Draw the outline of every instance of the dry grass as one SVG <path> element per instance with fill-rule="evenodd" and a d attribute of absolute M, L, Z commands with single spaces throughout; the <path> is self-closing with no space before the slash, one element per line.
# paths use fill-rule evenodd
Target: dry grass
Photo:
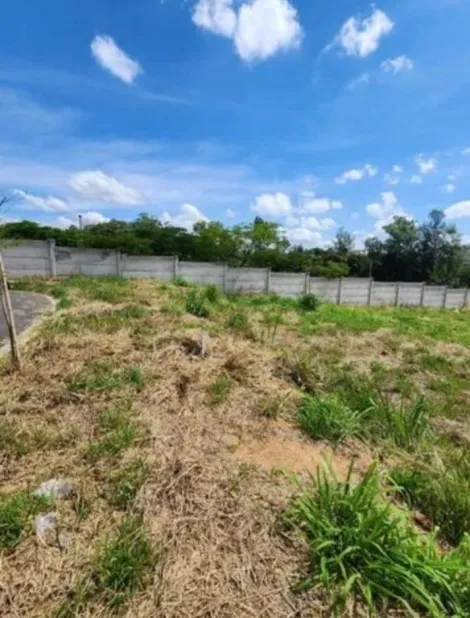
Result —
<path fill-rule="evenodd" d="M 9 373 L 7 365 L 0 369 L 0 411 L 15 437 L 14 448 L 0 448 L 0 477 L 3 494 L 29 490 L 50 477 L 67 477 L 77 487 L 74 499 L 56 502 L 60 531 L 68 537 L 67 548 L 40 544 L 30 533 L 13 552 L 0 554 L 0 615 L 28 618 L 53 615 L 61 607 L 62 616 L 106 616 L 116 611 L 128 617 L 199 618 L 331 616 L 320 594 L 293 594 L 292 587 L 305 567 L 306 553 L 294 535 L 279 534 L 277 520 L 292 494 L 292 484 L 282 475 L 273 475 L 272 468 L 298 473 L 313 472 L 324 456 L 331 457 L 340 476 L 353 458 L 361 472 L 371 458 L 366 446 L 349 443 L 334 453 L 326 443 L 310 444 L 293 425 L 299 392 L 280 357 L 310 351 L 322 389 L 329 370 L 360 357 L 361 362 L 385 358 L 383 351 L 396 363 L 388 332 L 368 333 L 358 346 L 359 335 L 299 337 L 295 316 L 288 314 L 273 337 L 264 338 L 265 344 L 224 328 L 228 312 L 208 320 L 163 309 L 181 305 L 186 289 L 141 281 L 126 286 L 124 302 L 87 301 L 76 288 L 70 295 L 72 307 L 51 317 L 24 351 L 24 371 L 20 374 Z M 128 513 L 141 516 L 158 559 L 127 602 L 117 610 L 106 595 L 79 593 L 92 584 L 95 555 L 106 536 L 115 533 Z M 135 436 L 115 451 L 91 458 L 88 454 L 114 430 L 103 424 L 103 412 L 129 408 Z M 129 470 L 139 460 L 146 473 L 124 498 L 110 499 L 110 487 L 122 470 Z M 108 367 L 106 375 L 120 377 L 93 388 L 96 365 Z M 200 328 L 209 332 L 209 354 L 200 356 Z M 33 442 L 39 427 L 49 436 L 45 444 Z M 251 319 L 254 332 L 264 317 L 254 313 Z M 137 371 L 142 380 L 128 377 L 127 367 Z M 218 379 L 231 386 L 213 391 Z M 28 435 L 24 449 L 18 440 Z"/>

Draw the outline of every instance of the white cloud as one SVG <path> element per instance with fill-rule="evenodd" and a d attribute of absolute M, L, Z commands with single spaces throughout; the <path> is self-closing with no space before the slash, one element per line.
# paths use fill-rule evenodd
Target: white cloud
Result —
<path fill-rule="evenodd" d="M 45 212 L 55 212 L 59 211 L 66 212 L 70 211 L 70 208 L 64 200 L 51 196 L 37 196 L 22 190 L 14 189 L 14 194 L 23 202 L 34 208 L 36 208 Z"/>
<path fill-rule="evenodd" d="M 392 192 L 383 192 L 381 195 L 381 201 L 367 205 L 366 210 L 368 214 L 377 220 L 374 226 L 375 233 L 381 234 L 383 227 L 393 221 L 395 216 L 408 216 L 400 204 L 396 195 Z"/>
<path fill-rule="evenodd" d="M 427 175 L 436 171 L 438 163 L 437 159 L 434 157 L 425 158 L 424 155 L 420 154 L 415 157 L 415 162 L 419 169 L 420 175 Z"/>
<path fill-rule="evenodd" d="M 416 175 L 412 175 L 410 179 L 410 183 L 413 184 L 419 185 L 423 183 L 423 181 L 422 176 L 414 174 Z"/>
<path fill-rule="evenodd" d="M 192 231 L 194 224 L 200 221 L 208 221 L 208 218 L 195 206 L 185 202 L 181 207 L 179 212 L 175 215 L 171 215 L 167 212 L 165 212 L 159 217 L 162 223 L 177 227 L 183 228 Z"/>
<path fill-rule="evenodd" d="M 137 205 L 143 203 L 143 195 L 138 191 L 122 184 L 112 177 L 107 175 L 100 170 L 79 172 L 71 177 L 69 183 L 70 187 L 79 194 L 82 199 L 119 205 Z"/>
<path fill-rule="evenodd" d="M 466 147 L 466 148 L 462 150 L 462 154 L 465 155 L 470 155 L 470 147 Z"/>
<path fill-rule="evenodd" d="M 390 72 L 394 74 L 398 74 L 404 72 L 413 70 L 414 66 L 414 61 L 405 55 L 394 58 L 390 58 L 382 62 L 381 66 L 382 70 L 386 72 Z"/>
<path fill-rule="evenodd" d="M 340 31 L 331 44 L 327 46 L 326 51 L 337 45 L 341 46 L 348 55 L 360 57 L 365 57 L 376 51 L 382 38 L 391 32 L 394 26 L 394 22 L 381 10 L 375 8 L 369 17 L 362 19 L 359 17 L 351 17 L 344 23 Z"/>
<path fill-rule="evenodd" d="M 392 185 L 398 185 L 400 182 L 400 178 L 396 177 L 398 176 L 393 176 L 393 175 L 389 173 L 385 173 L 384 175 L 384 179 L 387 184 Z"/>
<path fill-rule="evenodd" d="M 370 75 L 368 72 L 364 72 L 366 73 L 362 73 L 359 77 L 353 79 L 347 83 L 346 88 L 348 90 L 353 90 L 361 85 L 370 83 Z"/>
<path fill-rule="evenodd" d="M 101 35 L 95 37 L 90 45 L 92 53 L 95 59 L 101 67 L 107 70 L 126 83 L 132 84 L 137 76 L 143 72 L 141 65 L 136 61 L 130 58 L 115 42 L 111 36 Z"/>
<path fill-rule="evenodd" d="M 292 244 L 300 244 L 307 246 L 323 245 L 325 242 L 322 232 L 329 231 L 336 227 L 336 223 L 333 219 L 329 218 L 318 219 L 313 216 L 290 217 L 286 219 L 285 226 L 282 230 L 284 234 Z"/>
<path fill-rule="evenodd" d="M 404 169 L 403 167 L 397 164 L 394 164 L 392 168 L 393 172 L 399 174 L 399 173 L 403 173 Z"/>
<path fill-rule="evenodd" d="M 365 164 L 363 168 L 353 169 L 346 171 L 335 179 L 336 184 L 345 184 L 349 181 L 357 181 L 362 179 L 365 177 L 372 177 L 376 175 L 378 171 L 377 168 L 369 164 Z"/>
<path fill-rule="evenodd" d="M 292 212 L 293 206 L 290 197 L 283 193 L 279 192 L 277 193 L 269 194 L 267 193 L 260 195 L 255 198 L 255 202 L 251 207 L 252 211 L 260 215 L 272 216 L 273 217 L 287 216 Z"/>
<path fill-rule="evenodd" d="M 457 202 L 443 211 L 449 219 L 456 218 L 470 217 L 470 199 L 465 201 Z"/>
<path fill-rule="evenodd" d="M 235 218 L 237 214 L 236 211 L 232 210 L 233 209 L 228 208 L 225 213 L 227 217 L 227 218 L 231 219 Z"/>
<path fill-rule="evenodd" d="M 452 183 L 448 183 L 441 187 L 442 191 L 445 193 L 451 194 L 451 193 L 455 192 L 456 188 L 456 185 Z"/>
<path fill-rule="evenodd" d="M 314 193 L 304 192 L 303 194 L 304 200 L 300 207 L 300 212 L 305 213 L 321 213 L 326 212 L 330 210 L 342 208 L 342 202 L 338 200 L 332 200 L 328 198 L 321 198 L 315 197 Z"/>
<path fill-rule="evenodd" d="M 109 221 L 109 218 L 104 217 L 101 213 L 94 211 L 90 211 L 82 214 L 82 222 L 84 226 L 89 225 L 93 225 Z M 78 214 L 77 217 L 73 219 L 66 217 L 62 216 L 58 217 L 54 225 L 63 229 L 66 229 L 72 226 L 79 226 Z"/>
<path fill-rule="evenodd" d="M 265 60 L 280 51 L 285 51 L 299 47 L 303 36 L 296 8 L 287 0 L 252 0 L 241 4 L 236 11 L 233 7 L 233 0 L 199 0 L 194 9 L 192 16 L 193 22 L 198 26 L 219 35 L 233 39 L 237 54 L 245 61 Z"/>

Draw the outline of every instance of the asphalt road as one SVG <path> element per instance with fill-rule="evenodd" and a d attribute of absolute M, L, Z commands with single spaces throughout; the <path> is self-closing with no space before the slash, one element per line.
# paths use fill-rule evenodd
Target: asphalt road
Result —
<path fill-rule="evenodd" d="M 32 325 L 37 318 L 43 313 L 54 306 L 53 300 L 47 296 L 30 292 L 10 292 L 13 310 L 15 318 L 17 333 L 19 335 Z M 4 318 L 3 312 L 0 305 L 0 350 L 4 344 L 8 344 L 8 333 L 6 324 Z"/>

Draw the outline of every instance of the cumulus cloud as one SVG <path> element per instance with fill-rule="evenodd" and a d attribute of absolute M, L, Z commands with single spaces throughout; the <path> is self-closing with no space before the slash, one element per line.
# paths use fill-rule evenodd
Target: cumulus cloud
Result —
<path fill-rule="evenodd" d="M 137 205 L 143 203 L 143 195 L 138 191 L 130 187 L 124 185 L 114 178 L 106 174 L 99 170 L 80 172 L 72 176 L 69 181 L 70 187 L 83 199 L 98 202 L 120 205 Z"/>
<path fill-rule="evenodd" d="M 263 216 L 269 216 L 274 217 L 287 216 L 292 212 L 293 206 L 290 197 L 284 193 L 278 192 L 279 193 L 269 194 L 268 193 L 257 196 L 254 203 L 251 207 L 251 210 L 256 213 Z"/>
<path fill-rule="evenodd" d="M 400 178 L 389 173 L 385 173 L 384 175 L 384 179 L 387 184 L 392 185 L 398 185 L 400 182 Z"/>
<path fill-rule="evenodd" d="M 366 210 L 369 215 L 376 219 L 374 229 L 376 233 L 381 233 L 384 226 L 392 222 L 395 216 L 408 216 L 400 204 L 396 195 L 392 192 L 383 192 L 381 195 L 381 201 L 367 205 Z"/>
<path fill-rule="evenodd" d="M 467 147 L 463 149 L 462 152 L 463 155 L 470 155 L 470 147 Z"/>
<path fill-rule="evenodd" d="M 322 232 L 330 231 L 336 227 L 336 222 L 331 218 L 325 218 L 319 219 L 313 216 L 295 216 L 286 218 L 285 225 L 282 229 L 283 234 L 287 237 L 290 242 L 294 244 L 301 244 L 305 246 L 323 245 L 325 242 Z"/>
<path fill-rule="evenodd" d="M 450 194 L 456 191 L 456 185 L 452 183 L 449 183 L 444 185 L 441 188 L 444 193 L 446 193 Z"/>
<path fill-rule="evenodd" d="M 448 207 L 444 212 L 449 219 L 454 219 L 459 218 L 470 217 L 470 200 L 458 202 Z"/>
<path fill-rule="evenodd" d="M 398 174 L 403 173 L 404 169 L 403 167 L 397 164 L 394 164 L 392 168 L 393 172 Z"/>
<path fill-rule="evenodd" d="M 82 214 L 82 221 L 83 225 L 94 225 L 99 223 L 103 223 L 109 221 L 109 218 L 104 217 L 101 213 L 94 211 L 90 211 Z M 77 217 L 73 219 L 68 217 L 59 216 L 54 225 L 63 229 L 66 229 L 72 226 L 78 227 L 79 223 L 78 214 Z"/>
<path fill-rule="evenodd" d="M 301 42 L 303 34 L 298 18 L 297 9 L 287 0 L 254 0 L 244 2 L 235 9 L 233 5 L 233 0 L 199 0 L 194 9 L 192 16 L 193 21 L 197 26 L 219 35 L 232 39 L 237 53 L 243 60 L 250 62 L 257 60 L 265 60 L 278 52 L 298 48 Z"/>
<path fill-rule="evenodd" d="M 94 38 L 90 45 L 93 56 L 100 66 L 111 73 L 116 77 L 128 84 L 132 84 L 138 75 L 144 72 L 139 63 L 128 56 L 115 42 L 112 37 L 104 35 L 99 35 Z"/>
<path fill-rule="evenodd" d="M 374 177 L 378 172 L 377 168 L 369 164 L 365 164 L 363 168 L 351 169 L 346 171 L 335 179 L 336 184 L 345 184 L 349 181 L 356 181 L 361 180 L 365 177 Z"/>
<path fill-rule="evenodd" d="M 71 209 L 66 202 L 59 198 L 51 196 L 39 196 L 17 189 L 13 192 L 21 201 L 30 206 L 46 212 L 56 212 L 60 211 L 67 212 Z"/>
<path fill-rule="evenodd" d="M 376 51 L 382 38 L 390 33 L 394 27 L 394 23 L 383 10 L 374 8 L 370 16 L 362 19 L 360 16 L 351 17 L 345 22 L 335 39 L 327 47 L 325 51 L 329 51 L 332 47 L 339 46 L 349 55 L 363 58 Z"/>
<path fill-rule="evenodd" d="M 419 185 L 423 183 L 423 180 L 421 176 L 416 174 L 411 176 L 410 181 L 411 184 Z"/>
<path fill-rule="evenodd" d="M 189 203 L 184 203 L 177 214 L 172 215 L 165 211 L 161 216 L 160 219 L 162 223 L 173 226 L 183 228 L 189 231 L 192 231 L 194 224 L 200 221 L 208 221 L 208 218 L 195 206 Z"/>
<path fill-rule="evenodd" d="M 315 196 L 315 194 L 308 192 L 302 193 L 304 201 L 300 204 L 300 212 L 305 213 L 321 213 L 336 209 L 342 209 L 342 202 L 338 200 L 334 200 L 327 198 L 320 198 Z"/>
<path fill-rule="evenodd" d="M 231 219 L 235 218 L 237 214 L 236 211 L 232 210 L 233 209 L 228 208 L 225 213 L 227 217 L 227 218 Z"/>
<path fill-rule="evenodd" d="M 381 63 L 381 67 L 383 71 L 395 74 L 413 70 L 414 66 L 413 60 L 405 55 L 394 58 L 390 58 Z"/>
<path fill-rule="evenodd" d="M 419 169 L 420 175 L 427 175 L 432 173 L 437 170 L 438 160 L 434 157 L 430 157 L 426 158 L 424 155 L 420 154 L 415 157 L 415 162 Z"/>

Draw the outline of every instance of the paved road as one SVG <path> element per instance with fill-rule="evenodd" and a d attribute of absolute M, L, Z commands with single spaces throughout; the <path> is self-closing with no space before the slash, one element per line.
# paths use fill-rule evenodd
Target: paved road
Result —
<path fill-rule="evenodd" d="M 30 292 L 11 292 L 11 298 L 15 319 L 18 336 L 34 323 L 35 319 L 45 311 L 52 308 L 54 305 L 53 300 L 47 296 Z M 8 342 L 8 333 L 1 306 L 0 309 L 0 348 Z"/>

